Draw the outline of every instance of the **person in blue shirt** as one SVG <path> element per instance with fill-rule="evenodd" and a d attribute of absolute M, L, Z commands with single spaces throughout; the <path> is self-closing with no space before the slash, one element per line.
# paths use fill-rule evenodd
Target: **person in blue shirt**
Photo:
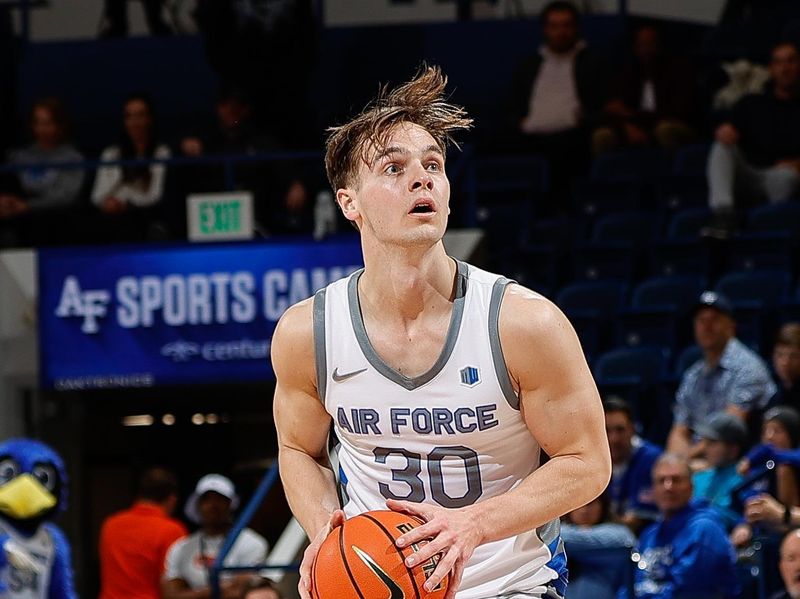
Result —
<path fill-rule="evenodd" d="M 731 492 L 743 481 L 737 470 L 737 462 L 747 441 L 748 433 L 746 426 L 737 416 L 724 412 L 718 412 L 710 417 L 708 421 L 696 429 L 699 437 L 704 441 L 704 453 L 708 468 L 694 473 L 692 480 L 694 489 L 693 498 L 706 500 L 725 528 L 730 531 L 735 525 L 742 521 L 742 514 L 733 509 L 734 499 Z"/>
<path fill-rule="evenodd" d="M 653 502 L 651 472 L 654 463 L 661 453 L 661 448 L 637 436 L 632 411 L 628 403 L 617 397 L 609 397 L 604 401 L 605 421 L 612 461 L 612 476 L 607 490 L 612 518 L 616 521 L 626 525 L 635 533 L 639 533 L 645 525 L 655 520 L 658 515 L 658 510 Z"/>
<path fill-rule="evenodd" d="M 693 322 L 695 339 L 704 356 L 688 368 L 684 374 L 677 392 L 674 410 L 674 423 L 667 442 L 668 451 L 693 458 L 701 456 L 703 449 L 696 435 L 696 428 L 716 412 L 725 411 L 734 414 L 746 422 L 752 413 L 765 407 L 777 390 L 764 361 L 759 356 L 736 338 L 736 324 L 733 313 L 733 305 L 727 297 L 713 291 L 704 291 L 695 306 Z"/>
<path fill-rule="evenodd" d="M 702 504 L 691 501 L 693 489 L 691 469 L 687 458 L 666 452 L 657 461 L 653 469 L 653 482 L 654 498 L 660 513 L 659 520 L 647 528 L 640 537 L 639 548 L 640 559 L 635 574 L 634 595 L 639 599 L 672 599 L 680 597 L 711 597 L 722 599 L 738 597 L 739 585 L 735 569 L 736 556 L 724 529 L 712 511 Z"/>

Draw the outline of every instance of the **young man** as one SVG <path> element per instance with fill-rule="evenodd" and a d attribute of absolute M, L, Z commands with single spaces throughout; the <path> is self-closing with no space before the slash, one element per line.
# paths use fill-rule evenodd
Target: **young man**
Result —
<path fill-rule="evenodd" d="M 405 561 L 413 567 L 440 553 L 442 558 L 424 586 L 431 590 L 450 573 L 446 599 L 461 598 L 563 596 L 566 565 L 558 530 L 558 517 L 594 499 L 605 487 L 610 477 L 610 458 L 601 403 L 574 330 L 558 309 L 536 293 L 448 257 L 442 243 L 449 210 L 449 184 L 444 167 L 446 145 L 453 132 L 471 125 L 463 110 L 442 100 L 447 81 L 437 68 L 426 68 L 411 81 L 381 96 L 348 124 L 333 129 L 327 144 L 326 166 L 340 209 L 359 230 L 366 268 L 287 310 L 273 338 L 272 358 L 277 380 L 274 404 L 283 484 L 290 506 L 312 541 L 303 559 L 299 589 L 302 599 L 310 599 L 310 566 L 325 536 L 347 516 L 387 507 L 417 515 L 427 523 L 397 539 L 398 547 L 431 539 Z M 331 422 L 340 443 L 337 472 L 330 467 L 326 451 Z M 540 448 L 552 458 L 537 469 Z M 337 484 L 345 506 L 341 512 Z"/>

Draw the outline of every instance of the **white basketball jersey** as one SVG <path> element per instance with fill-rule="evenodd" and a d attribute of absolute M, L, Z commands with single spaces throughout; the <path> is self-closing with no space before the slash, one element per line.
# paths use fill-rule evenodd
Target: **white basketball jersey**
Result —
<path fill-rule="evenodd" d="M 18 570 L 10 564 L 0 572 L 1 579 L 8 588 L 8 593 L 2 596 L 11 599 L 47 599 L 49 594 L 50 576 L 55 556 L 55 546 L 51 535 L 45 526 L 40 526 L 37 532 L 32 537 L 27 537 L 20 534 L 0 518 L 0 535 L 7 535 L 13 539 L 17 547 L 21 547 L 38 566 L 39 572 L 24 571 Z"/>
<path fill-rule="evenodd" d="M 338 441 L 338 478 L 347 517 L 370 510 L 386 508 L 386 498 L 430 503 L 456 509 L 510 491 L 539 466 L 539 448 L 523 421 L 500 347 L 498 317 L 507 280 L 458 261 L 457 290 L 444 349 L 429 372 L 411 379 L 395 371 L 380 358 L 368 340 L 359 304 L 357 284 L 361 271 L 334 283 L 316 294 L 314 308 L 314 328 L 318 383 L 322 401 L 332 417 Z M 477 547 L 464 572 L 457 599 L 482 599 L 503 596 L 536 597 L 554 590 L 561 594 L 566 571 L 558 520 L 535 530 Z"/>

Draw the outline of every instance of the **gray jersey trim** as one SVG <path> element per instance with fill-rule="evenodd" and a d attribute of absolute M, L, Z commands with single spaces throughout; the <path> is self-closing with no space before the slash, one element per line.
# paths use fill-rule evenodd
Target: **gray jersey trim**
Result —
<path fill-rule="evenodd" d="M 327 379 L 327 364 L 326 351 L 325 328 L 325 308 L 326 288 L 323 288 L 315 293 L 313 303 L 313 334 L 315 350 L 315 361 L 316 367 L 317 387 L 320 401 L 325 405 L 325 399 Z"/>
<path fill-rule="evenodd" d="M 468 268 L 466 264 L 456 259 L 457 269 L 454 304 L 444 346 L 440 355 L 429 371 L 417 377 L 409 378 L 396 371 L 384 362 L 374 349 L 367 334 L 361 311 L 357 285 L 363 270 L 353 274 L 348 282 L 348 297 L 351 319 L 355 334 L 362 352 L 370 364 L 383 376 L 408 390 L 417 389 L 432 380 L 442 369 L 449 359 L 455 346 L 462 321 L 468 278 Z"/>
<path fill-rule="evenodd" d="M 488 319 L 490 346 L 495 370 L 499 384 L 507 402 L 514 409 L 519 410 L 519 398 L 515 392 L 509 376 L 500 341 L 499 328 L 499 314 L 506 287 L 515 281 L 502 277 L 494 283 L 491 296 Z"/>

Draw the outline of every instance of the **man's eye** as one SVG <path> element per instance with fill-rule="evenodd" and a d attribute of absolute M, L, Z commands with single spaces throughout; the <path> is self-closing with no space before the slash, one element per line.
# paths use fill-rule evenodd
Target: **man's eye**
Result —
<path fill-rule="evenodd" d="M 432 171 L 437 172 L 441 170 L 440 165 L 435 162 L 431 162 L 433 163 L 429 163 L 427 168 Z"/>
<path fill-rule="evenodd" d="M 396 174 L 400 172 L 399 166 L 395 164 L 391 164 L 386 167 L 384 172 L 388 174 Z"/>

